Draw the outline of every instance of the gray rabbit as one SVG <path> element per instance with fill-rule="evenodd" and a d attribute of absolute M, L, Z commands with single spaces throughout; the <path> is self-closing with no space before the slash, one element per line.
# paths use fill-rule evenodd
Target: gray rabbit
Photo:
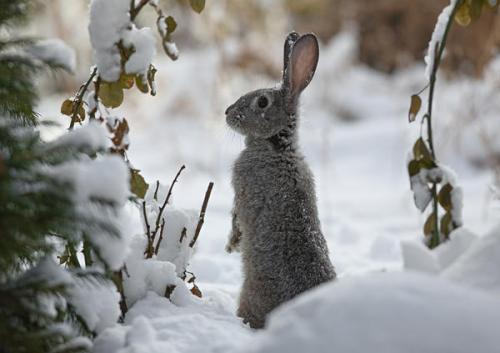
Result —
<path fill-rule="evenodd" d="M 253 91 L 240 98 L 226 110 L 226 122 L 231 128 L 245 136 L 245 148 L 234 164 L 232 183 L 235 191 L 234 207 L 232 214 L 232 230 L 226 249 L 229 252 L 242 250 L 244 281 L 237 314 L 254 328 L 263 328 L 268 313 L 282 303 L 315 286 L 335 278 L 336 274 L 329 258 L 327 245 L 320 229 L 313 176 L 298 147 L 298 102 L 300 94 L 310 83 L 317 65 L 319 53 L 318 41 L 313 34 L 299 35 L 293 32 L 285 39 L 283 81 L 280 87 Z"/>

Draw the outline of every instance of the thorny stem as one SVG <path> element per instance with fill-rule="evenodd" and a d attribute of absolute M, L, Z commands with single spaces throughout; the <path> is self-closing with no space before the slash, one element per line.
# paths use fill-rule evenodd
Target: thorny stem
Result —
<path fill-rule="evenodd" d="M 442 57 L 446 44 L 448 36 L 453 20 L 458 9 L 462 4 L 464 0 L 459 0 L 455 5 L 448 20 L 441 42 L 436 42 L 434 61 L 430 77 L 428 103 L 427 108 L 427 112 L 423 118 L 426 118 L 427 124 L 428 142 L 431 155 L 433 160 L 436 161 L 436 155 L 433 142 L 432 121 L 432 113 L 435 85 L 437 78 L 437 74 Z M 438 209 L 437 183 L 434 181 L 432 188 L 433 208 L 433 212 L 435 216 L 434 223 L 434 231 L 431 239 L 430 246 L 432 248 L 438 245 L 440 240 Z"/>
<path fill-rule="evenodd" d="M 83 97 L 91 83 L 97 74 L 97 66 L 92 72 L 89 78 L 84 85 L 81 86 L 75 99 L 73 106 L 73 110 L 69 130 L 72 130 L 77 120 L 77 116 L 79 108 L 83 102 Z"/>
<path fill-rule="evenodd" d="M 193 248 L 199 236 L 202 226 L 203 226 L 206 210 L 214 184 L 213 182 L 210 182 L 208 186 L 202 206 L 201 211 L 199 216 L 199 220 L 196 228 L 194 236 L 189 245 L 189 247 Z"/>

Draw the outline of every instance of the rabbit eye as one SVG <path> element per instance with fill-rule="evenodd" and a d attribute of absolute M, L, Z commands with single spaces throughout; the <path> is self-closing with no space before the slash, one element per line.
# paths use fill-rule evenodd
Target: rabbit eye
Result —
<path fill-rule="evenodd" d="M 266 108 L 269 104 L 269 101 L 267 97 L 263 95 L 258 98 L 257 103 L 258 107 L 262 109 Z"/>

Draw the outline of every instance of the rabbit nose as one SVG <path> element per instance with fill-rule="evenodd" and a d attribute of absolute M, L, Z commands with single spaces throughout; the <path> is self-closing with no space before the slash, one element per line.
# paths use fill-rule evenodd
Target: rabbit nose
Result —
<path fill-rule="evenodd" d="M 230 111 L 234 106 L 234 104 L 230 105 L 225 111 L 225 115 L 228 115 Z"/>

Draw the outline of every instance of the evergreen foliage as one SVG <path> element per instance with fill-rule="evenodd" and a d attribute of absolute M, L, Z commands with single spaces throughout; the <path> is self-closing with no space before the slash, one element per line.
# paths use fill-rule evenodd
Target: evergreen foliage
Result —
<path fill-rule="evenodd" d="M 0 353 L 84 352 L 89 350 L 92 344 L 90 339 L 94 334 L 71 302 L 72 294 L 84 280 L 88 286 L 96 286 L 106 281 L 109 266 L 100 255 L 99 245 L 87 240 L 91 235 L 119 237 L 120 233 L 114 216 L 120 206 L 115 199 L 90 195 L 91 199 L 77 199 L 79 183 L 66 176 L 61 176 L 61 172 L 73 168 L 78 171 L 92 164 L 93 159 L 103 148 L 103 135 L 79 136 L 66 136 L 61 140 L 50 143 L 43 142 L 34 127 L 38 123 L 35 108 L 37 97 L 35 82 L 36 75 L 43 70 L 59 68 L 52 63 L 43 61 L 29 54 L 29 48 L 34 42 L 30 39 L 14 37 L 15 25 L 27 20 L 29 10 L 33 5 L 31 0 L 0 0 L 0 238 L 2 242 L 0 249 Z M 76 251 L 81 249 L 85 239 L 85 259 L 89 262 L 80 264 Z M 91 258 L 97 263 L 90 269 Z M 55 262 L 57 256 L 65 267 Z M 90 212 L 84 212 L 83 208 L 89 208 Z"/>

